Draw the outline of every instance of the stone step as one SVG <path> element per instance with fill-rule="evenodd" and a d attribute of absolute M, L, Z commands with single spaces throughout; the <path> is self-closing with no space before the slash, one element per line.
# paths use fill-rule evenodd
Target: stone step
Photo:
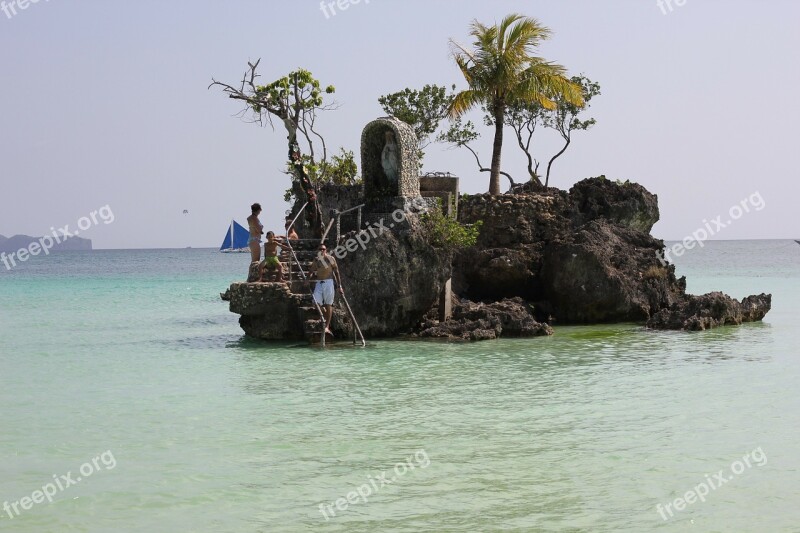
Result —
<path fill-rule="evenodd" d="M 303 305 L 298 308 L 304 313 L 306 320 L 311 320 L 319 322 L 320 318 L 320 315 L 316 307 L 309 305 Z"/>
<path fill-rule="evenodd" d="M 295 255 L 301 260 L 307 259 L 312 261 L 317 255 L 319 252 L 315 249 L 313 250 L 295 250 Z M 281 256 L 287 257 L 291 257 L 292 255 L 290 251 L 286 250 L 286 251 L 281 252 Z"/>
<path fill-rule="evenodd" d="M 311 318 L 304 321 L 304 332 L 307 337 L 311 335 L 320 335 L 324 328 L 323 322 L 318 318 Z"/>
<path fill-rule="evenodd" d="M 290 245 L 295 252 L 304 251 L 315 251 L 319 248 L 320 239 L 300 239 L 290 241 Z"/>

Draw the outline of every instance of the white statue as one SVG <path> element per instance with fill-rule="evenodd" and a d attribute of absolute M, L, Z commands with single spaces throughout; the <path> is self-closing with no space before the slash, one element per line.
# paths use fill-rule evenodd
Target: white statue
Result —
<path fill-rule="evenodd" d="M 392 131 L 387 131 L 385 135 L 386 142 L 382 152 L 382 166 L 385 173 L 390 182 L 397 184 L 399 172 L 399 159 L 398 146 L 395 141 L 394 135 Z"/>

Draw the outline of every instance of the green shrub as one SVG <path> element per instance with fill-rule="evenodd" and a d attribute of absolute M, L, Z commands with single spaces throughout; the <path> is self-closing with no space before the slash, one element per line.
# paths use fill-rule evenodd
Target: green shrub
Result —
<path fill-rule="evenodd" d="M 434 209 L 423 215 L 422 220 L 428 238 L 428 242 L 433 246 L 450 250 L 454 250 L 471 247 L 476 244 L 483 222 L 479 221 L 474 224 L 466 225 L 460 223 L 456 220 L 443 214 L 439 209 Z"/>

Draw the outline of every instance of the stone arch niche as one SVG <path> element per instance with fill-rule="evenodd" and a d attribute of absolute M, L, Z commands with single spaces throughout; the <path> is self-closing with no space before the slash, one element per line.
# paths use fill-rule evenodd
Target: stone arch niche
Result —
<path fill-rule="evenodd" d="M 420 196 L 419 172 L 419 163 L 417 155 L 418 143 L 414 130 L 407 124 L 395 118 L 387 117 L 371 121 L 363 130 L 361 140 L 361 158 L 365 197 L 370 200 L 375 199 L 399 197 L 406 198 L 416 198 Z M 383 156 L 387 143 L 387 133 L 391 133 L 397 148 L 388 150 L 389 155 Z M 391 177 L 392 170 L 391 158 L 396 158 L 396 178 Z M 389 174 L 385 170 L 386 158 L 389 157 Z"/>

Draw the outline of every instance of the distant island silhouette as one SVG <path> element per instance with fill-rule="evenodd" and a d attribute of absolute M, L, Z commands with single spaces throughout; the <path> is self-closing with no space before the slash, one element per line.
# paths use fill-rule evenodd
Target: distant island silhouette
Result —
<path fill-rule="evenodd" d="M 31 243 L 39 241 L 41 237 L 33 237 L 25 235 L 16 235 L 10 238 L 0 235 L 0 252 L 12 253 L 24 248 L 28 248 Z M 65 240 L 52 246 L 51 251 L 92 251 L 92 240 L 73 236 Z"/>

